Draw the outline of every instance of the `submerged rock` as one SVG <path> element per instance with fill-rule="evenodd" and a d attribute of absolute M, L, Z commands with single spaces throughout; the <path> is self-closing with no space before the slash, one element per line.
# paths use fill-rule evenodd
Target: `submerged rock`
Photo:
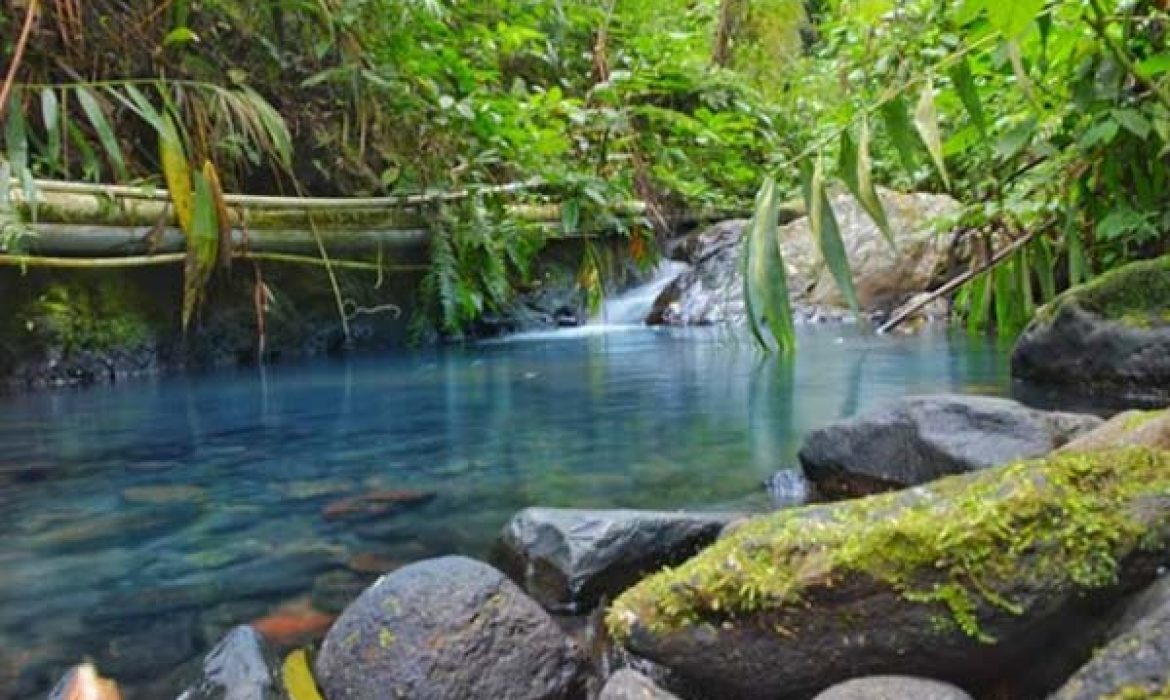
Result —
<path fill-rule="evenodd" d="M 1083 454 L 1062 454 L 950 478 L 916 489 L 847 502 L 785 511 L 752 520 L 678 568 L 651 577 L 621 595 L 606 618 L 611 634 L 632 652 L 669 667 L 716 697 L 775 699 L 806 696 L 836 682 L 876 674 L 907 674 L 940 679 L 977 690 L 1002 679 L 1027 678 L 1036 660 L 1061 639 L 1077 638 L 1076 615 L 1086 604 L 1111 600 L 1149 581 L 1167 554 L 1170 530 L 1170 453 L 1140 447 Z"/>
<path fill-rule="evenodd" d="M 678 700 L 676 696 L 660 688 L 652 681 L 644 675 L 632 669 L 626 668 L 618 671 L 611 676 L 601 691 L 598 700 Z"/>
<path fill-rule="evenodd" d="M 316 663 L 316 677 L 325 696 L 332 700 L 364 700 L 383 697 L 436 698 L 503 698 L 551 700 L 584 697 L 589 668 L 582 650 L 571 641 L 541 607 L 492 567 L 463 557 L 446 557 L 413 564 L 383 577 L 344 612 L 326 638 Z"/>
<path fill-rule="evenodd" d="M 817 695 L 814 700 L 971 700 L 971 696 L 961 689 L 952 685 L 936 681 L 905 676 L 876 676 L 852 680 L 835 686 Z"/>
<path fill-rule="evenodd" d="M 336 619 L 336 615 L 316 609 L 308 598 L 284 604 L 274 611 L 252 622 L 251 626 L 269 643 L 282 648 L 291 648 L 319 641 L 326 633 Z"/>
<path fill-rule="evenodd" d="M 1135 600 L 1129 607 L 1114 633 L 1112 641 L 1102 649 L 1057 692 L 1052 696 L 1051 700 L 1096 700 L 1100 698 L 1148 698 L 1163 697 L 1170 689 L 1170 579 L 1163 578 Z"/>
<path fill-rule="evenodd" d="M 1134 263 L 1105 274 L 1089 283 L 1070 290 L 1042 309 L 1018 341 L 1012 356 L 1012 372 L 1015 377 L 1039 384 L 1055 385 L 1079 393 L 1159 401 L 1170 397 L 1170 256 L 1154 260 Z"/>
<path fill-rule="evenodd" d="M 424 505 L 432 501 L 437 496 L 436 492 L 403 490 L 378 490 L 328 503 L 322 510 L 322 516 L 327 520 L 375 518 L 388 515 L 412 507 Z"/>
<path fill-rule="evenodd" d="M 498 556 L 505 571 L 524 586 L 527 592 L 549 610 L 579 612 L 592 608 L 604 597 L 612 598 L 652 571 L 684 561 L 715 540 L 722 529 L 735 516 L 713 513 L 686 513 L 620 510 L 597 511 L 568 509 L 532 508 L 520 512 L 504 527 Z"/>
<path fill-rule="evenodd" d="M 1020 459 L 1044 455 L 1103 422 L 1097 417 L 1078 414 L 1054 413 L 1031 409 L 1011 400 L 987 397 L 942 395 L 917 397 L 884 404 L 853 418 L 810 432 L 798 454 L 805 473 L 816 485 L 819 492 L 829 497 L 847 497 L 869 494 L 926 483 L 945 476 L 979 470 Z"/>
<path fill-rule="evenodd" d="M 276 700 L 280 697 L 274 673 L 276 662 L 274 655 L 254 629 L 247 625 L 236 627 L 221 640 L 204 659 L 197 679 L 193 682 L 179 695 L 178 700 Z"/>
<path fill-rule="evenodd" d="M 831 202 L 838 219 L 845 248 L 851 260 L 861 308 L 866 312 L 889 312 L 925 290 L 952 265 L 947 241 L 932 229 L 933 221 L 959 212 L 960 204 L 950 197 L 930 194 L 903 194 L 884 190 L 880 195 L 897 236 L 898 250 L 894 251 L 858 203 L 848 193 L 834 193 Z M 657 325 L 678 325 L 743 324 L 745 317 L 742 289 L 741 254 L 745 220 L 725 221 L 692 237 L 680 246 L 679 254 L 694 266 L 666 289 L 655 304 L 649 323 Z M 779 236 L 788 274 L 789 288 L 797 315 L 808 322 L 836 318 L 847 305 L 820 256 L 806 216 L 781 227 Z"/>

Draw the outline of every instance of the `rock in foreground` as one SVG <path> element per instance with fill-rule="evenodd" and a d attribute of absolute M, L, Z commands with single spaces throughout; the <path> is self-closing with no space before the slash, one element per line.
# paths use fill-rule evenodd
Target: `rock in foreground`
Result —
<path fill-rule="evenodd" d="M 931 680 L 902 676 L 876 676 L 848 681 L 833 687 L 817 695 L 815 700 L 971 700 L 970 694 L 952 685 Z"/>
<path fill-rule="evenodd" d="M 946 476 L 975 471 L 1021 459 L 1043 456 L 1103 422 L 1094 416 L 1036 411 L 1011 400 L 987 397 L 942 395 L 911 398 L 882 405 L 853 418 L 811 432 L 798 454 L 805 473 L 816 485 L 818 492 L 827 497 L 853 497 L 927 483 Z"/>
<path fill-rule="evenodd" d="M 343 613 L 326 637 L 316 664 L 316 678 L 328 700 L 361 700 L 402 697 L 419 699 L 502 698 L 557 700 L 583 697 L 589 675 L 582 651 L 566 637 L 544 610 L 495 569 L 465 557 L 448 557 L 412 564 L 381 578 Z"/>
<path fill-rule="evenodd" d="M 644 675 L 627 667 L 618 671 L 612 675 L 600 693 L 598 700 L 678 700 L 676 696 L 660 688 Z"/>
<path fill-rule="evenodd" d="M 499 557 L 504 567 L 539 602 L 550 610 L 580 612 L 595 606 L 602 597 L 613 598 L 648 574 L 667 566 L 681 563 L 714 541 L 733 516 L 713 513 L 682 513 L 622 510 L 595 511 L 570 509 L 530 508 L 518 513 L 503 529 Z"/>
<path fill-rule="evenodd" d="M 848 502 L 787 511 L 749 521 L 681 567 L 647 579 L 615 601 L 606 619 L 612 635 L 632 652 L 669 667 L 715 697 L 775 699 L 810 695 L 836 682 L 880 673 L 929 677 L 976 689 L 1004 678 L 1026 677 L 1033 662 L 1057 638 L 1071 636 L 1065 620 L 1083 604 L 1104 601 L 1149 581 L 1164 558 L 1170 534 L 1170 453 L 1140 447 L 1083 454 L 1063 454 L 946 479 L 925 487 Z"/>
<path fill-rule="evenodd" d="M 1073 288 L 1042 309 L 1018 342 L 1012 357 L 1012 373 L 1018 378 L 1088 394 L 1161 401 L 1170 396 L 1170 256 L 1155 260 L 1139 262 L 1112 271 L 1087 284 Z"/>

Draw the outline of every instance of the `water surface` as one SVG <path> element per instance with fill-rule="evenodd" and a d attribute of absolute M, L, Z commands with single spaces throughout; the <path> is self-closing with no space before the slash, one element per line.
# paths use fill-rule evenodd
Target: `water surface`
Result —
<path fill-rule="evenodd" d="M 674 508 L 743 504 L 763 508 L 762 479 L 791 465 L 804 432 L 893 396 L 946 391 L 1003 394 L 1008 386 L 1005 353 L 981 342 L 937 332 L 914 338 L 877 337 L 846 327 L 802 328 L 796 361 L 764 360 L 743 341 L 719 332 L 628 329 L 539 335 L 459 350 L 163 380 L 95 390 L 0 398 L 0 522 L 0 698 L 32 697 L 68 664 L 89 655 L 143 698 L 168 669 L 205 651 L 231 625 L 267 616 L 281 606 L 364 575 L 346 571 L 452 553 L 484 557 L 505 519 L 525 505 Z M 434 499 L 376 515 L 337 517 L 337 502 L 366 492 L 434 492 Z"/>

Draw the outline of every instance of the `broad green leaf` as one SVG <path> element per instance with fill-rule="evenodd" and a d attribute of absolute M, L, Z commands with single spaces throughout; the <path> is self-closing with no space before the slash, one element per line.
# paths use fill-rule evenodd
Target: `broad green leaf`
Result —
<path fill-rule="evenodd" d="M 764 350 L 788 353 L 795 349 L 795 330 L 787 283 L 787 275 L 778 240 L 778 212 L 775 181 L 769 177 L 764 182 L 757 196 L 755 211 L 749 226 L 745 251 L 744 296 L 753 335 Z"/>
<path fill-rule="evenodd" d="M 1138 63 L 1136 67 L 1139 75 L 1144 78 L 1153 78 L 1163 75 L 1170 70 L 1170 52 L 1163 52 L 1150 57 Z"/>
<path fill-rule="evenodd" d="M 1132 109 L 1114 109 L 1111 113 L 1112 117 L 1123 127 L 1143 141 L 1148 139 L 1153 128 L 1151 124 L 1139 111 Z"/>
<path fill-rule="evenodd" d="M 987 137 L 986 120 L 981 100 L 967 59 L 964 55 L 950 70 L 950 76 L 960 100 L 967 111 L 976 127 L 985 138 Z"/>
<path fill-rule="evenodd" d="M 192 180 L 190 164 L 174 121 L 168 113 L 163 122 L 164 128 L 159 133 L 160 158 L 164 176 L 180 228 L 189 235 L 192 223 Z"/>
<path fill-rule="evenodd" d="M 184 331 L 188 329 L 196 311 L 202 302 L 206 287 L 217 262 L 219 236 L 219 223 L 216 203 L 212 188 L 211 180 L 207 177 L 209 162 L 202 171 L 193 171 L 194 191 L 191 224 L 186 243 L 187 248 L 184 275 L 184 293 L 182 323 Z"/>
<path fill-rule="evenodd" d="M 165 47 L 175 46 L 198 42 L 199 38 L 197 34 L 187 26 L 180 26 L 171 30 L 164 39 L 162 45 Z"/>
<path fill-rule="evenodd" d="M 291 700 L 323 700 L 311 670 L 306 651 L 302 649 L 293 652 L 285 660 L 282 666 L 281 677 L 285 691 Z"/>
<path fill-rule="evenodd" d="M 954 20 L 956 25 L 961 27 L 971 23 L 980 16 L 990 0 L 960 0 L 955 6 Z"/>
<path fill-rule="evenodd" d="M 1046 0 L 988 0 L 985 4 L 990 22 L 1009 40 L 1013 40 L 1019 37 L 1036 19 L 1044 7 Z"/>
<path fill-rule="evenodd" d="M 900 95 L 882 104 L 880 110 L 886 130 L 898 153 L 903 167 L 909 176 L 913 176 L 917 168 L 917 157 L 918 143 L 911 120 L 909 116 L 908 107 L 903 97 Z"/>
<path fill-rule="evenodd" d="M 77 87 L 75 91 L 79 103 L 88 120 L 96 133 L 100 142 L 108 157 L 116 177 L 122 181 L 127 181 L 129 177 L 124 158 L 115 134 L 97 100 L 89 89 L 84 87 Z"/>
<path fill-rule="evenodd" d="M 921 138 L 932 158 L 945 187 L 949 190 L 951 186 L 946 167 L 938 118 L 935 102 L 935 93 L 933 81 L 928 79 L 920 97 L 915 113 L 915 125 Z"/>
<path fill-rule="evenodd" d="M 827 194 L 824 173 L 823 160 L 818 158 L 815 165 L 810 167 L 807 161 L 802 169 L 802 183 L 809 223 L 823 259 L 830 271 L 836 284 L 849 306 L 855 313 L 859 312 L 860 307 L 846 250 L 840 234 L 838 223 Z"/>
<path fill-rule="evenodd" d="M 55 168 L 58 164 L 61 153 L 61 130 L 60 117 L 61 113 L 60 104 L 55 89 L 45 88 L 41 92 L 41 115 L 46 135 L 45 156 Z"/>

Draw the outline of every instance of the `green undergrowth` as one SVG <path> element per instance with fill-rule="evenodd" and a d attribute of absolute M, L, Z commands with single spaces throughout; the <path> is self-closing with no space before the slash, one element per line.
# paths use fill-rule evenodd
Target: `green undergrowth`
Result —
<path fill-rule="evenodd" d="M 815 595 L 847 581 L 870 578 L 890 587 L 908 601 L 938 607 L 940 623 L 955 624 L 982 642 L 995 642 L 981 627 L 981 611 L 996 610 L 1025 614 L 1024 604 L 1011 599 L 1009 591 L 1022 582 L 1047 589 L 1100 588 L 1116 582 L 1118 559 L 1142 545 L 1145 531 L 1126 506 L 1139 497 L 1170 494 L 1170 453 L 1140 447 L 1079 454 L 1058 454 L 1039 461 L 1021 462 L 977 474 L 948 478 L 924 488 L 832 505 L 793 510 L 753 520 L 684 565 L 651 577 L 619 597 L 607 615 L 607 625 L 616 639 L 627 640 L 636 625 L 658 635 L 705 623 L 717 626 L 735 624 L 740 617 L 777 613 L 815 602 Z"/>
<path fill-rule="evenodd" d="M 19 315 L 23 330 L 31 334 L 50 337 L 65 351 L 98 350 L 130 347 L 149 341 L 154 335 L 154 321 L 145 310 L 152 307 L 140 291 L 113 275 L 93 276 L 79 284 L 53 283 L 36 296 Z"/>
<path fill-rule="evenodd" d="M 1041 312 L 1041 320 L 1050 321 L 1067 305 L 1072 304 L 1086 311 L 1133 326 L 1148 327 L 1170 324 L 1170 256 L 1133 263 L 1106 273 L 1088 283 L 1071 289 L 1059 297 Z"/>

